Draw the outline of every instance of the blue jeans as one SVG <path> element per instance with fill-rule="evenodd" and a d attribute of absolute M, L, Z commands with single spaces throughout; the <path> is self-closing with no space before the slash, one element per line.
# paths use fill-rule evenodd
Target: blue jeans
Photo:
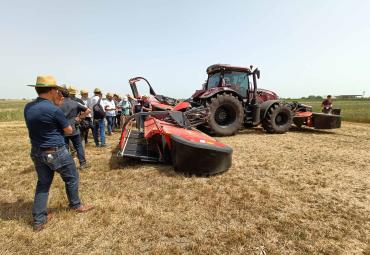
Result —
<path fill-rule="evenodd" d="M 65 136 L 65 141 L 68 149 L 69 145 L 69 141 L 71 141 L 77 153 L 77 156 L 79 160 L 80 165 L 82 165 L 86 163 L 85 154 L 83 146 L 81 141 L 81 137 L 80 134 L 76 134 L 78 135 L 69 136 Z"/>
<path fill-rule="evenodd" d="M 114 118 L 116 117 L 113 116 L 106 116 L 107 124 L 108 133 L 111 134 L 113 129 L 114 122 Z"/>
<path fill-rule="evenodd" d="M 105 145 L 105 124 L 104 119 L 100 119 L 98 120 L 94 120 L 94 127 L 93 131 L 94 141 L 97 146 L 99 145 L 99 134 L 100 132 L 101 144 L 101 145 Z"/>
<path fill-rule="evenodd" d="M 31 152 L 31 156 L 37 173 L 38 179 L 35 193 L 34 202 L 32 213 L 35 224 L 41 224 L 47 221 L 47 206 L 49 190 L 52 183 L 55 172 L 58 172 L 65 183 L 65 186 L 70 208 L 78 208 L 81 204 L 78 191 L 79 181 L 79 175 L 74 161 L 72 157 L 65 146 L 63 146 L 58 148 L 55 152 L 49 153 L 42 151 L 40 148 L 32 147 Z"/>

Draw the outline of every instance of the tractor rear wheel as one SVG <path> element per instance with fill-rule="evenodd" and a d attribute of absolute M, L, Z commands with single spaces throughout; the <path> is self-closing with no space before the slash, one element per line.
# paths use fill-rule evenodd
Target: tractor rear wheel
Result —
<path fill-rule="evenodd" d="M 228 94 L 219 94 L 215 97 L 211 98 L 209 102 L 207 102 L 207 106 L 209 110 L 209 115 L 208 124 L 211 130 L 215 135 L 220 136 L 229 136 L 233 135 L 238 132 L 243 122 L 244 116 L 244 111 L 241 103 L 237 98 L 232 95 Z"/>
<path fill-rule="evenodd" d="M 268 110 L 265 117 L 262 121 L 262 126 L 268 133 L 272 133 L 281 134 L 287 132 L 290 128 L 292 124 L 292 114 L 289 108 L 286 106 L 282 104 L 276 104 L 271 107 Z"/>

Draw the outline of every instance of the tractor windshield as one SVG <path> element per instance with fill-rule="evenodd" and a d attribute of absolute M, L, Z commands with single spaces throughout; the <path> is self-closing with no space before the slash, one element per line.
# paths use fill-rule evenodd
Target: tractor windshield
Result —
<path fill-rule="evenodd" d="M 244 72 L 239 72 L 234 71 L 230 72 L 225 72 L 224 75 L 225 86 L 229 86 L 234 90 L 244 97 L 248 96 L 247 95 L 248 84 L 249 84 L 248 74 Z"/>
<path fill-rule="evenodd" d="M 210 88 L 218 87 L 220 83 L 220 73 L 213 73 L 215 74 L 211 74 L 208 79 L 208 84 L 207 89 L 212 89 Z"/>
<path fill-rule="evenodd" d="M 249 83 L 248 74 L 244 72 L 231 71 L 229 72 L 225 72 L 223 75 L 224 85 L 230 87 L 244 97 L 246 97 Z M 221 77 L 221 73 L 220 72 L 209 75 L 208 81 L 207 88 L 208 89 L 214 88 L 220 86 Z"/>

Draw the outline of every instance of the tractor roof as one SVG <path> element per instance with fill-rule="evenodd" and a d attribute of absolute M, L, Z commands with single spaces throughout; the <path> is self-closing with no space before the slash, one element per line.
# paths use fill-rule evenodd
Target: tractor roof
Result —
<path fill-rule="evenodd" d="M 226 64 L 216 64 L 209 66 L 207 69 L 207 74 L 209 74 L 217 72 L 222 70 L 231 71 L 237 71 L 242 72 L 251 73 L 250 69 L 248 67 L 244 67 L 234 66 Z"/>

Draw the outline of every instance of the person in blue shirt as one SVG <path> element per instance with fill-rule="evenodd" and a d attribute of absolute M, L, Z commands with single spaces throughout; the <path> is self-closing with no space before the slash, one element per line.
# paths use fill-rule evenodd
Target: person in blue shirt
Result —
<path fill-rule="evenodd" d="M 55 79 L 51 76 L 37 76 L 36 85 L 27 85 L 34 87 L 38 95 L 37 99 L 27 104 L 24 110 L 24 116 L 28 130 L 30 141 L 32 146 L 30 155 L 34 164 L 38 177 L 32 212 L 33 216 L 33 229 L 36 231 L 43 229 L 48 220 L 47 204 L 50 187 L 52 183 L 55 172 L 59 173 L 65 183 L 66 191 L 69 202 L 69 207 L 77 212 L 85 212 L 94 208 L 94 206 L 81 204 L 78 190 L 79 182 L 79 177 L 74 160 L 66 148 L 64 135 L 72 134 L 73 130 L 61 109 L 57 106 L 62 105 L 63 97 L 59 90 L 63 89 L 57 85 Z"/>

